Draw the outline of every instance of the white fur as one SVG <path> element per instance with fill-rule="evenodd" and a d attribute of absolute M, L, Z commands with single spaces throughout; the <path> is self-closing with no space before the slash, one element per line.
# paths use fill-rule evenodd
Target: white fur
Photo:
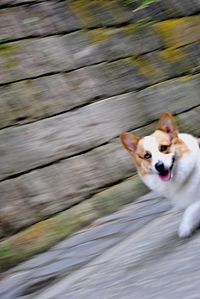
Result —
<path fill-rule="evenodd" d="M 152 155 L 152 165 L 151 170 L 155 172 L 157 175 L 157 172 L 155 168 L 155 165 L 159 160 L 164 162 L 165 166 L 169 168 L 172 164 L 173 154 L 165 154 L 159 151 L 159 145 L 156 138 L 150 135 L 151 136 L 148 136 L 144 137 L 143 146 L 146 151 L 150 151 Z"/>
<path fill-rule="evenodd" d="M 151 189 L 162 196 L 170 198 L 176 207 L 184 210 L 183 217 L 177 234 L 181 237 L 188 237 L 197 227 L 200 223 L 200 151 L 197 139 L 191 135 L 187 134 L 179 134 L 179 138 L 182 139 L 189 149 L 189 153 L 184 154 L 182 157 L 176 157 L 175 163 L 173 169 L 173 176 L 171 180 L 166 182 L 162 181 L 153 169 L 152 173 L 144 176 L 140 175 L 141 178 L 146 185 Z M 144 137 L 144 145 L 145 149 L 151 151 L 153 160 L 152 169 L 157 160 L 164 161 L 166 165 L 170 166 L 172 162 L 172 154 L 164 154 L 159 151 L 155 139 L 151 136 Z"/>

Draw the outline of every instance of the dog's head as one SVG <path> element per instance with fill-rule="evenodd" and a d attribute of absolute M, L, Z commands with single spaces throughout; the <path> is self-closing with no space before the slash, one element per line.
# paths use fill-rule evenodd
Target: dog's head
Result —
<path fill-rule="evenodd" d="M 156 131 L 152 134 L 148 136 L 142 138 L 130 133 L 125 132 L 121 134 L 120 139 L 122 144 L 128 151 L 133 158 L 136 164 L 138 170 L 142 176 L 149 174 L 155 174 L 159 176 L 162 181 L 169 181 L 172 177 L 172 172 L 176 159 L 180 157 L 187 149 L 182 140 L 178 139 L 178 133 L 174 119 L 172 115 L 168 112 L 164 112 L 161 116 L 159 121 L 157 127 Z"/>

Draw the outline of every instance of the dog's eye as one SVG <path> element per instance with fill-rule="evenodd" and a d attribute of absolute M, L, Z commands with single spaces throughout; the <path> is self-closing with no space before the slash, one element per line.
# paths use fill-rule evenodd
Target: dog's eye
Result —
<path fill-rule="evenodd" d="M 161 145 L 160 150 L 162 152 L 166 151 L 167 150 L 169 146 L 167 145 Z"/>
<path fill-rule="evenodd" d="M 153 156 L 149 153 L 146 153 L 144 156 L 145 159 L 149 159 Z"/>

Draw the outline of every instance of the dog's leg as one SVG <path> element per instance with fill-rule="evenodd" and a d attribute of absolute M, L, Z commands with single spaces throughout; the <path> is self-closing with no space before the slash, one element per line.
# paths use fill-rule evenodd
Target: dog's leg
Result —
<path fill-rule="evenodd" d="M 200 202 L 198 201 L 189 206 L 185 211 L 183 215 L 183 217 L 181 223 L 179 227 L 178 234 L 180 238 L 182 238 L 189 237 L 193 232 L 200 224 Z"/>

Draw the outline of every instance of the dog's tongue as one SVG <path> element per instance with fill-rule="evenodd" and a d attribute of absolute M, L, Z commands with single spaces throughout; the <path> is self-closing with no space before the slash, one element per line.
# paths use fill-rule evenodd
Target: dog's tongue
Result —
<path fill-rule="evenodd" d="M 171 171 L 168 171 L 164 174 L 159 174 L 160 179 L 163 181 L 165 181 L 165 182 L 170 180 L 171 178 Z"/>

